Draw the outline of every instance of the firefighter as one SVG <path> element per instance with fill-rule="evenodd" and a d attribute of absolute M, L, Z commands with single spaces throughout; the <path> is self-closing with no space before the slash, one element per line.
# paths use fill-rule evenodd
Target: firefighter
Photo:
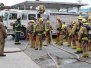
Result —
<path fill-rule="evenodd" d="M 20 37 L 21 29 L 21 19 L 22 18 L 18 17 L 16 22 L 15 23 L 15 45 L 17 45 L 22 44 L 18 41 L 20 41 Z"/>
<path fill-rule="evenodd" d="M 88 24 L 86 20 L 84 18 L 83 23 L 83 24 L 80 29 L 78 35 L 81 45 L 83 52 L 82 58 L 83 57 L 84 58 L 89 57 L 89 52 L 88 39 L 88 30 L 87 26 Z"/>
<path fill-rule="evenodd" d="M 78 22 L 76 24 L 75 36 L 76 46 L 76 52 L 74 53 L 78 54 L 82 53 L 82 49 L 81 44 L 79 41 L 81 41 L 77 38 L 79 38 L 78 35 L 78 33 L 82 24 L 83 17 L 81 16 L 78 17 Z"/>
<path fill-rule="evenodd" d="M 38 50 L 38 46 L 40 50 L 42 50 L 43 44 L 43 36 L 45 29 L 45 27 L 43 23 L 43 18 L 39 18 L 38 21 L 38 23 L 35 28 L 36 38 L 35 50 Z"/>
<path fill-rule="evenodd" d="M 66 24 L 62 24 L 61 32 L 60 33 L 59 37 L 59 41 L 58 45 L 63 45 L 64 40 L 65 36 L 65 30 L 67 26 Z"/>
<path fill-rule="evenodd" d="M 51 33 L 52 27 L 50 24 L 50 23 L 49 19 L 46 23 L 45 27 L 46 35 L 46 41 L 48 46 L 51 42 L 50 31 Z"/>
<path fill-rule="evenodd" d="M 0 56 L 6 56 L 4 53 L 5 41 L 5 39 L 7 36 L 4 25 L 3 24 L 3 20 L 2 22 L 3 18 L 4 17 L 0 16 Z"/>
<path fill-rule="evenodd" d="M 35 29 L 34 25 L 35 21 L 34 20 L 30 20 L 30 22 L 28 24 L 28 28 L 27 29 L 29 37 L 29 41 L 31 44 L 30 43 L 30 48 L 35 48 L 35 38 L 34 40 Z"/>
<path fill-rule="evenodd" d="M 60 43 L 59 42 L 59 39 L 60 33 L 62 29 L 61 30 L 62 26 L 62 23 L 60 17 L 57 17 L 57 22 L 58 24 L 57 29 L 57 33 L 56 44 Z"/>
<path fill-rule="evenodd" d="M 66 26 L 65 22 L 63 22 L 62 26 L 64 26 L 63 33 L 64 34 L 63 37 L 63 42 L 67 42 L 68 35 L 67 28 L 67 24 Z"/>
<path fill-rule="evenodd" d="M 72 29 L 71 25 L 68 25 L 67 28 L 67 38 L 68 46 L 71 46 L 71 29 Z"/>
<path fill-rule="evenodd" d="M 89 16 L 88 18 L 88 22 L 89 26 L 88 24 L 88 29 L 89 41 L 89 49 L 91 52 L 91 16 Z"/>
<path fill-rule="evenodd" d="M 72 21 L 71 28 L 72 28 L 70 33 L 71 41 L 71 47 L 72 49 L 76 49 L 76 42 L 75 44 L 76 38 L 75 32 L 76 28 L 76 21 Z"/>

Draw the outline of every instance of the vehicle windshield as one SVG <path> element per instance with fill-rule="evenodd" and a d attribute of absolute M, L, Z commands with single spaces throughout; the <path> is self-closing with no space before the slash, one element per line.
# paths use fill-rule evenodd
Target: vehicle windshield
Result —
<path fill-rule="evenodd" d="M 28 14 L 28 20 L 35 20 L 36 14 Z"/>
<path fill-rule="evenodd" d="M 17 13 L 10 13 L 9 18 L 10 20 L 15 19 L 17 19 Z"/>

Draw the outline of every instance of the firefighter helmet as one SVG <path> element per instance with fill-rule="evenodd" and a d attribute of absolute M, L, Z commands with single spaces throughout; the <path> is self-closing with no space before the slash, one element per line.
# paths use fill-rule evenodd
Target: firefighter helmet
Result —
<path fill-rule="evenodd" d="M 36 10 L 41 14 L 45 12 L 45 6 L 44 5 L 40 5 L 36 7 Z"/>
<path fill-rule="evenodd" d="M 62 29 L 64 29 L 68 26 L 66 24 L 62 24 Z"/>
<path fill-rule="evenodd" d="M 89 15 L 88 20 L 91 20 L 91 16 L 90 17 Z"/>
<path fill-rule="evenodd" d="M 39 22 L 43 22 L 43 18 L 39 18 Z"/>
<path fill-rule="evenodd" d="M 86 23 L 87 21 L 84 17 L 82 20 L 83 23 Z"/>
<path fill-rule="evenodd" d="M 80 15 L 78 18 L 80 20 L 84 19 L 82 18 L 84 17 Z"/>
<path fill-rule="evenodd" d="M 50 23 L 49 19 L 46 23 L 50 24 Z"/>

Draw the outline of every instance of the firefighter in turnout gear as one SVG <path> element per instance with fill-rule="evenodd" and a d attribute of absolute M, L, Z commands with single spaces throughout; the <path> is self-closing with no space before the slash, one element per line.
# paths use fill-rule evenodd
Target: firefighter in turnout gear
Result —
<path fill-rule="evenodd" d="M 78 54 L 82 53 L 82 49 L 80 41 L 78 38 L 79 38 L 78 35 L 78 33 L 82 24 L 83 17 L 81 16 L 78 17 L 78 22 L 76 24 L 75 36 L 76 34 L 75 38 L 76 42 L 76 52 L 74 52 Z"/>
<path fill-rule="evenodd" d="M 69 34 L 71 38 L 71 47 L 72 49 L 76 49 L 76 42 L 75 44 L 76 38 L 75 32 L 76 30 L 76 21 L 72 21 L 71 28 L 72 28 L 70 34 Z"/>
<path fill-rule="evenodd" d="M 57 29 L 57 33 L 56 44 L 58 44 L 60 40 L 59 38 L 62 28 L 62 23 L 60 17 L 57 17 L 57 22 L 58 24 Z"/>
<path fill-rule="evenodd" d="M 89 26 L 88 24 L 88 29 L 89 41 L 89 49 L 91 52 L 91 16 L 89 16 L 88 18 L 88 22 Z"/>
<path fill-rule="evenodd" d="M 2 22 L 3 19 L 2 18 L 4 17 L 0 16 L 0 56 L 7 56 L 5 55 L 4 55 L 4 51 L 5 43 L 5 39 L 7 36 L 4 25 L 3 24 L 3 20 Z"/>
<path fill-rule="evenodd" d="M 39 18 L 38 21 L 38 22 L 35 28 L 36 38 L 35 50 L 38 50 L 38 46 L 40 50 L 42 49 L 43 45 L 43 36 L 45 29 L 45 27 L 43 23 L 43 18 Z"/>
<path fill-rule="evenodd" d="M 35 48 L 35 41 L 34 37 L 35 33 L 35 26 L 34 25 L 35 21 L 34 20 L 30 20 L 30 22 L 28 24 L 27 31 L 29 36 L 30 48 Z"/>
<path fill-rule="evenodd" d="M 62 25 L 63 27 L 64 25 L 64 28 L 62 27 L 63 35 L 64 33 L 63 38 L 63 42 L 67 42 L 68 34 L 67 30 L 67 26 L 64 21 Z M 68 46 L 69 46 L 69 45 L 68 44 Z"/>
<path fill-rule="evenodd" d="M 89 52 L 88 39 L 88 30 L 87 26 L 88 24 L 86 20 L 84 18 L 83 20 L 83 24 L 80 29 L 78 33 L 78 35 L 81 45 L 83 52 L 82 58 L 83 57 L 84 58 L 89 57 L 89 53 L 87 52 Z"/>
<path fill-rule="evenodd" d="M 68 46 L 71 46 L 71 30 L 72 32 L 71 28 L 72 29 L 71 25 L 68 25 L 67 28 L 67 35 L 68 33 L 67 38 Z"/>
<path fill-rule="evenodd" d="M 50 33 L 52 29 L 52 26 L 50 25 L 50 21 L 48 20 L 45 25 L 46 37 L 46 41 L 48 46 L 51 42 L 51 40 Z"/>
<path fill-rule="evenodd" d="M 59 37 L 59 41 L 58 45 L 63 45 L 64 40 L 65 36 L 65 30 L 67 26 L 65 25 L 67 24 L 62 24 L 61 32 L 60 33 Z"/>
<path fill-rule="evenodd" d="M 16 22 L 15 23 L 15 44 L 17 45 L 22 43 L 19 42 L 20 40 L 21 28 L 21 20 L 20 22 L 21 18 L 19 17 L 18 17 Z"/>

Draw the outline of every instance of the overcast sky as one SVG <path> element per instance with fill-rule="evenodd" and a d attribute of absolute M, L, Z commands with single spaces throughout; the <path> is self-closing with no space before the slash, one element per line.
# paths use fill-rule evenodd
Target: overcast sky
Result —
<path fill-rule="evenodd" d="M 0 3 L 4 3 L 5 5 L 10 6 L 24 1 L 36 1 L 34 0 L 0 0 Z M 77 3 L 79 1 L 77 0 L 39 0 L 42 1 L 50 1 L 63 2 L 70 2 Z M 87 7 L 91 7 L 91 0 L 82 0 L 82 3 L 90 4 L 87 6 L 83 7 L 83 8 Z"/>

